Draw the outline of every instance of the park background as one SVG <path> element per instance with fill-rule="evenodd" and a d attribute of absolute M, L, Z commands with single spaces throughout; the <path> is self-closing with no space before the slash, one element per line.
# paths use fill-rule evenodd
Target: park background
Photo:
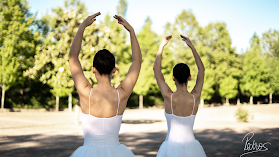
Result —
<path fill-rule="evenodd" d="M 203 25 L 199 24 L 194 11 L 186 6 L 173 19 L 164 15 L 169 11 L 162 12 L 160 18 L 165 23 L 161 27 L 161 33 L 156 32 L 152 26 L 152 20 L 149 16 L 145 17 L 144 24 L 134 26 L 142 52 L 143 58 L 141 73 L 128 103 L 128 107 L 134 107 L 138 106 L 143 97 L 143 106 L 163 105 L 163 101 L 153 73 L 152 66 L 162 37 L 171 34 L 173 37 L 163 53 L 162 71 L 166 80 L 174 92 L 175 86 L 172 80 L 172 69 L 176 63 L 183 62 L 188 64 L 191 70 L 192 78 L 189 82 L 189 91 L 194 87 L 197 70 L 191 51 L 179 37 L 179 33 L 190 37 L 205 66 L 205 77 L 201 103 L 209 104 L 270 103 L 279 101 L 279 68 L 278 64 L 279 50 L 279 32 L 271 21 L 272 26 L 268 26 L 266 19 L 270 19 L 270 13 L 276 13 L 271 5 L 264 4 L 261 10 L 268 10 L 267 6 L 271 7 L 270 11 L 262 17 L 258 16 L 257 22 L 251 25 L 262 31 L 257 26 L 264 21 L 267 26 L 261 34 L 254 32 L 250 34 L 249 44 L 240 44 L 240 49 L 233 45 L 226 21 L 215 20 Z M 89 15 L 99 11 L 96 3 L 94 10 L 89 10 L 85 2 L 76 0 L 64 1 L 58 1 L 59 4 L 51 9 L 30 11 L 33 4 L 23 0 L 2 0 L 0 7 L 1 11 L 0 64 L 0 81 L 2 89 L 1 108 L 44 108 L 49 109 L 53 108 L 60 109 L 67 108 L 69 104 L 76 104 L 78 97 L 69 69 L 68 55 L 71 44 L 80 24 Z M 129 2 L 122 0 L 117 3 L 112 1 L 106 3 L 109 9 L 114 3 L 116 12 L 103 12 L 96 23 L 86 29 L 84 35 L 81 52 L 79 56 L 85 75 L 94 86 L 97 82 L 91 71 L 94 54 L 99 50 L 104 48 L 108 49 L 115 55 L 117 71 L 113 76 L 112 83 L 116 88 L 124 78 L 132 61 L 130 43 L 128 33 L 112 17 L 115 13 L 121 15 L 136 24 L 133 15 L 126 15 L 129 8 Z M 238 36 L 245 36 L 241 29 L 245 24 L 243 19 L 237 23 L 240 34 Z M 247 9 L 247 13 L 256 11 L 262 1 L 255 1 L 259 4 L 249 5 L 255 9 Z M 153 14 L 162 2 L 166 7 L 166 1 L 156 3 L 151 7 L 154 11 L 149 14 Z M 145 9 L 134 14 L 136 19 Z M 35 7 L 40 5 L 39 1 L 30 1 L 35 3 Z M 232 14 L 230 18 L 240 18 Z M 174 6 L 179 5 L 174 2 Z M 235 44 L 240 43 L 235 40 Z M 252 15 L 251 19 L 256 18 Z M 104 5 L 105 1 L 100 4 Z M 143 6 L 147 5 L 146 1 Z"/>
<path fill-rule="evenodd" d="M 180 61 L 188 64 L 192 71 L 192 80 L 188 83 L 191 91 L 195 82 L 197 71 L 191 51 L 183 41 L 179 38 L 179 34 L 184 34 L 192 40 L 205 65 L 205 79 L 201 104 L 195 120 L 194 131 L 195 137 L 202 145 L 208 157 L 213 156 L 219 156 L 234 157 L 250 151 L 244 150 L 245 144 L 242 140 L 247 133 L 254 133 L 253 141 L 259 144 L 269 142 L 266 146 L 268 150 L 245 155 L 246 157 L 279 156 L 279 78 L 279 71 L 278 67 L 279 59 L 279 28 L 278 11 L 279 1 L 223 1 L 219 0 L 207 1 L 188 1 L 184 0 L 162 1 L 150 1 L 104 0 L 100 1 L 56 0 L 43 1 L 33 0 L 0 0 L 0 60 L 1 106 L 4 112 L 0 112 L 0 156 L 18 156 L 22 157 L 37 156 L 43 157 L 50 156 L 64 157 L 68 156 L 77 148 L 83 144 L 83 135 L 80 118 L 81 113 L 78 106 L 78 96 L 70 74 L 68 62 L 68 55 L 72 40 L 79 26 L 88 15 L 101 11 L 102 15 L 98 17 L 96 22 L 85 31 L 80 58 L 82 66 L 86 76 L 92 84 L 96 86 L 96 81 L 91 71 L 93 57 L 98 50 L 106 48 L 115 54 L 117 71 L 113 78 L 112 83 L 115 87 L 123 80 L 132 61 L 130 43 L 127 31 L 122 28 L 112 17 L 115 13 L 124 16 L 135 29 L 142 50 L 143 58 L 142 69 L 137 83 L 128 103 L 128 107 L 123 116 L 119 137 L 121 143 L 126 145 L 134 152 L 137 157 L 154 157 L 165 138 L 167 131 L 167 126 L 164 114 L 162 97 L 156 84 L 152 68 L 156 53 L 163 36 L 172 34 L 173 38 L 165 49 L 163 56 L 162 71 L 168 84 L 175 90 L 174 83 L 171 78 L 173 66 Z M 139 109 L 139 97 L 143 98 L 143 108 Z M 67 108 L 75 104 L 73 111 Z M 52 112 L 56 110 L 61 112 Z"/>

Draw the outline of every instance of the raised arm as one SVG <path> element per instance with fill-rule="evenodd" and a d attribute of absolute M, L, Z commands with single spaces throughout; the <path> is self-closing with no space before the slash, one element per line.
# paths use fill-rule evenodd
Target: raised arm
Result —
<path fill-rule="evenodd" d="M 200 57 L 197 52 L 195 48 L 191 42 L 189 38 L 182 35 L 180 35 L 183 41 L 185 41 L 187 45 L 191 48 L 193 55 L 195 59 L 196 64 L 198 68 L 198 73 L 196 81 L 196 84 L 191 93 L 195 93 L 200 96 L 201 95 L 204 79 L 204 73 L 205 69 Z"/>
<path fill-rule="evenodd" d="M 164 47 L 169 41 L 172 37 L 171 35 L 169 36 L 164 37 L 157 53 L 153 68 L 156 80 L 162 95 L 165 98 L 171 95 L 172 92 L 168 85 L 166 83 L 163 75 L 161 71 L 161 67 L 162 55 Z"/>
<path fill-rule="evenodd" d="M 78 56 L 80 52 L 82 39 L 83 38 L 83 34 L 86 27 L 91 25 L 96 19 L 94 18 L 99 15 L 100 15 L 100 12 L 99 12 L 95 14 L 87 17 L 79 27 L 79 28 L 74 38 L 72 45 L 70 49 L 69 56 L 69 61 L 71 73 L 73 79 L 78 92 L 80 95 L 89 94 L 87 93 L 83 93 L 85 88 L 89 87 L 91 88 L 92 87 L 91 85 L 84 75 L 80 62 Z"/>
<path fill-rule="evenodd" d="M 130 34 L 131 45 L 132 51 L 132 63 L 128 72 L 125 79 L 122 82 L 117 88 L 117 89 L 121 90 L 124 95 L 124 97 L 129 98 L 130 94 L 131 94 L 134 87 L 138 78 L 140 71 L 142 61 L 142 57 L 140 47 L 135 34 L 134 30 L 130 24 L 123 18 L 121 16 L 115 15 L 114 18 L 118 20 L 118 23 L 124 26 L 126 30 L 128 30 Z"/>

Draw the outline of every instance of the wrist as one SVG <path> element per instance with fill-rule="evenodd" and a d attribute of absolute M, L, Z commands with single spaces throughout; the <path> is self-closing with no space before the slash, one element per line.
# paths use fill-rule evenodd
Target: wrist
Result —
<path fill-rule="evenodd" d="M 159 47 L 159 49 L 163 50 L 165 46 L 166 45 L 161 44 Z"/>
<path fill-rule="evenodd" d="M 191 49 L 191 50 L 195 50 L 195 47 L 193 45 L 188 47 L 192 48 Z"/>
<path fill-rule="evenodd" d="M 82 23 L 81 25 L 80 23 L 79 29 L 83 29 L 83 31 L 86 27 L 84 23 Z"/>

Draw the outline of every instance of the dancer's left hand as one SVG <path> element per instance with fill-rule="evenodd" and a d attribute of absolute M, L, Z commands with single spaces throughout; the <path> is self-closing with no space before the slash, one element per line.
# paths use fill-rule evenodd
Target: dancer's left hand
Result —
<path fill-rule="evenodd" d="M 194 47 L 192 43 L 188 37 L 181 35 L 180 35 L 183 41 L 185 41 L 187 45 L 191 48 L 193 48 Z"/>
<path fill-rule="evenodd" d="M 90 26 L 94 21 L 96 21 L 95 17 L 99 16 L 101 13 L 99 12 L 94 14 L 90 16 L 89 16 L 85 19 L 81 25 L 84 25 L 86 27 Z"/>
<path fill-rule="evenodd" d="M 118 23 L 124 26 L 126 30 L 130 31 L 129 32 L 133 31 L 133 28 L 125 19 L 118 15 L 117 15 L 113 16 L 113 17 L 118 20 Z"/>
<path fill-rule="evenodd" d="M 161 43 L 160 47 L 163 47 L 168 44 L 169 41 L 172 37 L 172 35 L 170 35 L 165 37 L 164 37 Z"/>

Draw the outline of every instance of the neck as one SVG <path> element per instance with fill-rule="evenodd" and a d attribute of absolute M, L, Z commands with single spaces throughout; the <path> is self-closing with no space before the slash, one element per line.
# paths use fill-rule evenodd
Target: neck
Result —
<path fill-rule="evenodd" d="M 185 92 L 189 93 L 187 88 L 187 84 L 182 84 L 184 85 L 177 83 L 176 82 L 177 91 L 184 92 Z"/>
<path fill-rule="evenodd" d="M 101 87 L 105 87 L 103 88 L 107 87 L 111 87 L 111 78 L 110 80 L 108 75 L 100 75 L 96 77 L 97 81 L 97 86 Z"/>

